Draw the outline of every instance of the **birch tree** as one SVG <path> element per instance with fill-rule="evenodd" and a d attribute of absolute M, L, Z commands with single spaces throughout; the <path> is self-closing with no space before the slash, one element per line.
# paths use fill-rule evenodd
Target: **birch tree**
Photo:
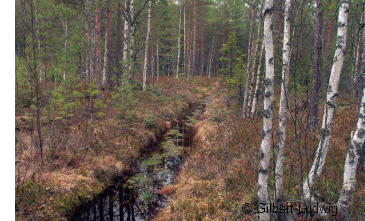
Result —
<path fill-rule="evenodd" d="M 143 91 L 147 90 L 146 89 L 146 85 L 147 71 L 147 64 L 148 50 L 149 40 L 150 30 L 151 12 L 151 0 L 148 3 L 148 11 L 147 28 L 146 38 L 145 49 L 144 61 L 143 74 Z"/>
<path fill-rule="evenodd" d="M 156 72 L 157 78 L 157 83 L 159 80 L 159 73 L 160 69 L 158 68 L 160 68 L 159 63 L 159 52 L 158 48 L 159 49 L 158 43 L 158 39 L 157 37 L 156 48 L 156 63 L 157 61 L 156 66 L 157 66 L 156 68 L 157 74 Z"/>
<path fill-rule="evenodd" d="M 209 80 L 211 77 L 211 69 L 213 57 L 214 42 L 214 35 L 212 39 L 211 49 L 209 62 L 208 75 Z"/>
<path fill-rule="evenodd" d="M 253 21 L 255 21 L 255 10 L 256 9 L 252 8 L 252 16 L 250 24 L 250 29 L 248 46 L 247 61 L 247 65 L 246 78 L 244 94 L 243 107 L 243 117 L 247 116 L 246 115 L 246 108 L 248 100 L 248 88 L 249 84 L 250 72 L 252 49 L 252 43 L 251 45 L 252 39 L 252 35 L 254 31 L 253 29 L 254 29 Z"/>
<path fill-rule="evenodd" d="M 252 96 L 252 92 L 254 79 L 255 71 L 256 62 L 258 46 L 260 37 L 260 28 L 261 22 L 259 18 L 258 25 L 258 31 L 257 35 L 256 44 L 254 42 L 255 47 L 253 53 L 254 56 L 252 69 L 251 74 L 251 76 L 249 80 L 249 88 L 248 92 L 247 107 L 247 117 L 250 117 L 251 104 Z"/>
<path fill-rule="evenodd" d="M 278 139 L 277 146 L 277 155 L 275 171 L 275 186 L 276 184 L 275 202 L 283 202 L 283 175 L 284 157 L 285 145 L 286 125 L 287 115 L 288 105 L 287 107 L 288 102 L 287 98 L 289 78 L 290 68 L 290 53 L 291 49 L 290 44 L 290 33 L 291 25 L 290 21 L 291 7 L 291 0 L 285 0 L 284 21 L 284 33 L 282 55 L 283 59 L 282 80 L 280 102 L 279 113 L 278 118 L 279 122 L 277 135 Z"/>
<path fill-rule="evenodd" d="M 119 77 L 123 76 L 122 75 L 122 67 L 120 63 L 122 59 L 121 53 L 122 43 L 122 7 L 120 2 L 118 2 L 118 6 L 117 23 L 117 46 L 116 50 L 117 60 L 117 64 L 118 72 L 119 72 L 117 76 L 117 84 L 119 87 Z"/>
<path fill-rule="evenodd" d="M 255 89 L 254 95 L 252 103 L 251 116 L 253 118 L 255 113 L 258 99 L 260 92 L 259 86 L 260 84 L 260 71 L 262 63 L 262 59 L 264 50 L 264 47 L 265 45 L 263 41 L 261 48 L 260 56 L 259 61 L 257 72 L 257 75 Z"/>
<path fill-rule="evenodd" d="M 131 62 L 135 61 L 134 60 L 134 35 L 135 29 L 134 25 L 135 21 L 134 16 L 134 0 L 129 0 L 129 13 L 130 23 L 129 42 L 129 54 Z M 128 67 L 128 81 L 131 82 L 132 78 L 132 65 L 131 63 Z"/>
<path fill-rule="evenodd" d="M 68 35 L 68 22 L 66 16 L 65 18 L 65 41 L 64 46 L 65 50 L 64 48 L 65 53 L 64 64 L 64 68 L 63 79 L 65 82 L 66 78 L 66 63 L 67 51 Z"/>
<path fill-rule="evenodd" d="M 192 60 L 192 69 L 191 73 L 193 79 L 194 78 L 195 72 L 196 54 L 196 45 L 197 27 L 197 0 L 194 0 L 194 6 L 193 10 L 194 16 L 193 33 L 193 43 Z"/>
<path fill-rule="evenodd" d="M 336 101 L 338 94 L 338 88 L 341 72 L 343 66 L 346 46 L 347 22 L 349 11 L 349 1 L 345 0 L 340 3 L 339 13 L 338 18 L 338 29 L 337 34 L 336 49 L 333 61 L 333 65 L 331 70 L 331 74 L 327 91 L 326 103 L 324 109 L 322 125 L 320 135 L 320 139 L 317 148 L 315 156 L 314 161 L 308 174 L 306 179 L 303 184 L 303 196 L 306 201 L 312 200 L 312 196 L 316 182 L 320 176 L 324 165 L 329 146 L 330 139 L 331 137 L 331 133 L 336 106 Z"/>
<path fill-rule="evenodd" d="M 98 91 L 101 92 L 102 86 L 102 82 L 101 63 L 101 58 L 100 39 L 100 7 L 96 8 L 96 23 L 95 21 L 96 29 L 95 27 L 96 31 L 96 75 L 97 79 Z M 100 92 L 97 96 L 98 99 L 101 100 L 101 94 Z M 96 5 L 98 5 L 97 3 Z"/>
<path fill-rule="evenodd" d="M 102 76 L 102 84 L 105 85 L 106 81 L 106 77 L 107 61 L 107 57 L 108 51 L 107 42 L 108 34 L 106 31 L 105 36 L 105 42 L 104 40 L 105 45 L 103 46 L 105 46 L 104 55 L 104 64 Z"/>
<path fill-rule="evenodd" d="M 265 61 L 266 75 L 264 80 L 265 88 L 263 119 L 262 140 L 260 148 L 260 161 L 259 165 L 258 188 L 257 192 L 259 200 L 262 205 L 266 205 L 269 201 L 268 184 L 268 168 L 270 160 L 271 147 L 272 143 L 272 127 L 273 105 L 274 85 L 273 87 L 274 77 L 274 54 L 273 35 L 272 30 L 273 6 L 273 0 L 266 0 L 264 7 L 264 33 L 265 55 Z M 270 220 L 270 213 L 262 213 L 258 215 L 260 220 Z"/>
<path fill-rule="evenodd" d="M 348 215 L 352 201 L 353 194 L 356 188 L 356 177 L 357 173 L 356 169 L 359 162 L 360 152 L 362 152 L 362 146 L 364 142 L 365 136 L 365 90 L 364 88 L 362 98 L 360 106 L 360 110 L 358 118 L 356 130 L 347 148 L 347 152 L 345 164 L 344 169 L 344 173 L 343 184 L 341 194 L 337 205 L 341 213 L 342 218 L 346 218 L 346 215 Z"/>
<path fill-rule="evenodd" d="M 182 8 L 181 3 L 180 1 L 179 17 L 179 21 L 178 36 L 178 49 L 177 62 L 177 66 L 176 77 L 178 80 L 179 71 L 180 51 L 180 46 L 181 38 L 180 34 L 181 28 L 181 14 Z"/>
<path fill-rule="evenodd" d="M 128 16 L 126 16 L 124 20 L 124 31 L 123 35 L 124 39 L 123 52 L 123 56 L 124 70 L 127 70 L 127 62 L 128 44 L 129 42 L 128 35 L 129 37 L 128 32 L 129 28 L 128 21 Z M 124 11 L 128 12 L 127 11 L 129 10 L 129 1 L 127 0 L 125 0 L 125 6 Z M 128 15 L 130 13 L 125 13 Z M 123 82 L 124 84 L 124 80 L 123 78 Z M 124 78 L 124 75 L 123 76 Z"/>

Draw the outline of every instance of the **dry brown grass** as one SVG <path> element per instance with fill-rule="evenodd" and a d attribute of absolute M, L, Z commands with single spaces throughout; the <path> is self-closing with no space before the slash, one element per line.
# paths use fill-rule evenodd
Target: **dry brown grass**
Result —
<path fill-rule="evenodd" d="M 19 128 L 16 135 L 16 215 L 18 220 L 32 219 L 39 220 L 63 220 L 66 213 L 72 213 L 73 209 L 91 199 L 103 190 L 105 186 L 111 184 L 116 176 L 123 176 L 123 172 L 129 169 L 132 162 L 138 160 L 142 149 L 152 142 L 156 142 L 160 132 L 172 127 L 170 123 L 178 118 L 192 104 L 199 101 L 199 97 L 204 95 L 203 88 L 207 92 L 212 90 L 215 79 L 210 81 L 196 80 L 187 82 L 186 88 L 182 90 L 181 82 L 173 78 L 161 77 L 158 86 L 159 90 L 153 89 L 147 92 L 136 91 L 132 94 L 134 101 L 138 98 L 139 102 L 128 107 L 133 116 L 133 120 L 125 119 L 125 113 L 121 113 L 113 106 L 119 101 L 114 101 L 110 92 L 103 93 L 103 100 L 105 107 L 99 108 L 95 107 L 93 126 L 90 118 L 86 119 L 83 114 L 88 111 L 88 99 L 81 100 L 80 108 L 73 112 L 73 116 L 62 119 L 55 119 L 51 124 L 43 118 L 44 135 L 44 165 L 40 165 L 40 152 L 38 146 L 37 135 L 34 130 L 35 123 L 31 109 L 23 109 L 24 112 L 30 112 L 28 116 L 16 116 L 16 127 Z M 153 117 L 153 126 L 146 126 L 145 118 L 149 115 Z M 96 112 L 103 112 L 105 116 L 97 116 Z M 66 102 L 77 101 L 70 97 Z"/>
<path fill-rule="evenodd" d="M 164 210 L 158 214 L 157 220 L 255 220 L 256 216 L 248 215 L 244 216 L 241 206 L 246 202 L 253 203 L 257 202 L 256 189 L 258 172 L 259 150 L 261 141 L 260 134 L 262 126 L 262 121 L 261 117 L 243 120 L 236 111 L 227 108 L 222 95 L 215 97 L 203 114 L 200 122 L 195 125 L 197 131 L 194 138 L 195 142 L 195 148 L 183 166 L 175 184 L 165 188 L 167 192 L 173 189 L 170 201 Z M 301 104 L 297 106 L 296 122 L 295 120 L 294 108 L 291 109 L 292 113 L 288 117 L 286 143 L 286 158 L 284 174 L 284 193 L 287 200 L 300 199 L 300 184 L 313 160 L 315 150 L 318 144 L 319 136 L 319 129 L 312 132 L 306 130 L 307 109 Z M 342 106 L 336 112 L 332 133 L 332 138 L 324 170 L 317 186 L 317 191 L 323 202 L 337 203 L 342 183 L 343 170 L 347 146 L 350 139 L 351 131 L 355 130 L 356 125 L 356 105 Z M 215 109 L 224 111 L 228 116 L 225 122 L 221 123 L 225 144 L 232 140 L 227 159 L 227 172 L 228 194 L 230 202 L 228 207 L 224 192 L 222 148 L 217 124 L 208 120 L 213 118 Z M 361 200 L 365 193 L 365 173 L 361 172 L 358 177 L 358 186 L 354 196 L 352 220 L 361 220 L 365 215 L 361 213 L 365 208 L 365 202 Z M 277 117 L 278 107 L 278 97 L 276 99 L 273 123 L 274 127 L 274 146 L 277 142 L 276 135 L 278 121 Z M 274 163 L 271 159 L 269 188 L 273 189 L 273 173 Z M 322 120 L 323 106 L 319 106 L 320 125 Z M 226 134 L 228 129 L 234 132 Z M 291 107 L 295 106 L 292 102 Z"/>

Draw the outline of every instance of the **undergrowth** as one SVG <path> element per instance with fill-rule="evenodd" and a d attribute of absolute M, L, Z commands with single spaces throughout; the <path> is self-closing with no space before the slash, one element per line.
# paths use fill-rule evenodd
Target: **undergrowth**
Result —
<path fill-rule="evenodd" d="M 164 191 L 171 194 L 171 200 L 163 210 L 157 215 L 157 220 L 257 220 L 257 214 L 251 213 L 245 214 L 242 209 L 243 203 L 258 204 L 257 191 L 257 186 L 260 145 L 261 141 L 262 115 L 257 116 L 253 119 L 242 119 L 240 105 L 237 100 L 227 107 L 225 89 L 221 87 L 221 92 L 208 104 L 202 117 L 204 119 L 195 125 L 196 133 L 193 151 L 182 167 L 180 174 L 176 177 L 176 183 L 166 187 Z M 300 185 L 313 161 L 314 155 L 319 139 L 319 128 L 311 132 L 305 130 L 306 126 L 307 106 L 301 102 L 296 105 L 292 103 L 287 123 L 286 148 L 284 167 L 284 197 L 287 202 L 292 202 L 300 200 Z M 346 148 L 350 139 L 351 133 L 356 127 L 356 113 L 358 107 L 354 104 L 342 106 L 337 110 L 333 127 L 330 148 L 324 169 L 316 188 L 316 193 L 320 198 L 319 203 L 326 203 L 337 204 L 343 179 L 343 170 L 346 154 Z M 349 220 L 360 220 L 364 218 L 365 203 L 362 199 L 365 195 L 365 173 L 361 172 L 358 176 L 358 182 L 352 205 L 352 213 Z M 270 198 L 273 199 L 274 185 L 274 163 L 273 158 L 276 153 L 275 147 L 271 157 L 269 169 L 269 186 Z M 273 147 L 277 141 L 276 135 L 278 122 L 277 117 L 273 118 L 274 134 Z M 279 108 L 278 98 L 274 97 L 274 116 L 276 116 Z M 323 106 L 319 106 L 319 113 L 323 113 Z M 228 200 L 225 193 L 225 185 L 227 185 Z M 334 219 L 333 215 L 329 215 L 329 219 Z M 218 121 L 222 134 L 219 133 Z M 295 101 L 291 97 L 289 101 Z"/>
<path fill-rule="evenodd" d="M 66 214 L 72 214 L 76 207 L 91 200 L 116 178 L 123 176 L 123 172 L 129 170 L 131 164 L 137 162 L 141 152 L 149 143 L 157 141 L 157 137 L 165 130 L 170 128 L 170 122 L 182 115 L 192 104 L 197 102 L 209 92 L 207 88 L 215 88 L 215 80 L 202 79 L 184 80 L 184 89 L 181 81 L 164 77 L 160 77 L 160 81 L 143 92 L 138 79 L 135 84 L 108 90 L 103 90 L 101 100 L 96 99 L 97 92 L 95 81 L 89 84 L 84 82 L 64 85 L 55 85 L 50 83 L 42 85 L 41 104 L 41 121 L 43 141 L 43 159 L 41 161 L 38 136 L 35 129 L 36 108 L 28 98 L 32 95 L 26 93 L 27 87 L 19 88 L 20 92 L 16 99 L 17 104 L 16 119 L 16 220 L 30 219 L 35 220 L 59 220 L 64 219 Z"/>

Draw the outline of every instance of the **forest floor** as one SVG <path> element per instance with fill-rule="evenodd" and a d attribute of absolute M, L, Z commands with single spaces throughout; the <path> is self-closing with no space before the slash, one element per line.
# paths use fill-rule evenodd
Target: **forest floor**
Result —
<path fill-rule="evenodd" d="M 190 154 L 188 159 L 182 166 L 180 173 L 175 179 L 175 183 L 164 188 L 160 191 L 169 194 L 171 199 L 165 208 L 156 216 L 156 220 L 256 220 L 257 214 L 251 213 L 245 214 L 242 209 L 243 203 L 258 204 L 257 192 L 257 183 L 259 156 L 259 151 L 261 140 L 260 136 L 262 125 L 262 112 L 255 119 L 243 119 L 239 102 L 231 101 L 227 107 L 227 91 L 223 87 L 206 109 L 199 123 L 195 125 L 194 149 Z M 304 178 L 308 167 L 312 162 L 319 138 L 319 128 L 312 132 L 307 131 L 305 119 L 308 109 L 301 101 L 296 107 L 296 111 L 292 109 L 287 121 L 286 150 L 286 158 L 284 172 L 284 198 L 289 202 L 293 203 L 300 199 L 300 184 Z M 317 186 L 317 193 L 320 197 L 319 203 L 333 205 L 337 203 L 342 185 L 346 151 L 352 131 L 356 129 L 356 118 L 357 104 L 339 106 L 335 117 L 330 148 L 322 175 Z M 364 219 L 365 203 L 365 174 L 363 170 L 358 176 L 358 182 L 352 205 L 353 212 L 348 220 L 360 220 Z M 269 175 L 269 187 L 272 193 L 274 188 L 273 173 L 274 163 L 271 159 Z M 276 135 L 278 122 L 277 116 L 273 122 L 274 128 L 274 147 L 277 141 Z M 276 117 L 279 107 L 279 98 L 275 96 L 274 100 L 275 108 L 274 115 Z M 323 103 L 319 111 L 319 117 L 321 122 L 323 110 Z M 290 98 L 291 107 L 294 107 L 294 98 Z M 335 218 L 332 213 L 328 215 L 331 220 Z M 348 103 L 344 99 L 341 103 Z"/>
<path fill-rule="evenodd" d="M 123 177 L 130 167 L 138 162 L 141 151 L 151 143 L 156 142 L 160 134 L 165 130 L 192 105 L 199 102 L 217 88 L 217 79 L 196 78 L 192 80 L 176 79 L 161 77 L 154 87 L 149 86 L 144 93 L 138 80 L 134 86 L 124 88 L 122 93 L 115 91 L 106 91 L 102 93 L 102 100 L 96 100 L 95 85 L 83 83 L 63 86 L 58 85 L 56 90 L 44 90 L 41 96 L 42 100 L 42 119 L 43 164 L 41 159 L 38 136 L 34 129 L 36 124 L 35 118 L 36 112 L 34 106 L 29 104 L 28 94 L 22 92 L 28 89 L 20 90 L 17 100 L 16 127 L 16 154 L 15 158 L 16 170 L 16 220 L 64 220 L 66 215 L 72 213 L 76 207 L 87 202 L 99 193 L 116 178 Z M 55 85 L 43 85 L 44 88 L 53 88 Z"/>

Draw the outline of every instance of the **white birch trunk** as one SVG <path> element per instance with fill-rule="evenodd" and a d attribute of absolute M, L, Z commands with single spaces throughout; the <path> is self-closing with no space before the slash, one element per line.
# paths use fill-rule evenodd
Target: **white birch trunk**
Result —
<path fill-rule="evenodd" d="M 148 4 L 148 13 L 147 30 L 146 38 L 145 49 L 144 61 L 143 74 L 143 91 L 147 90 L 146 89 L 147 70 L 148 49 L 149 39 L 150 31 L 150 27 L 151 15 L 150 17 L 151 11 L 151 0 L 149 0 Z"/>
<path fill-rule="evenodd" d="M 66 78 L 66 59 L 67 49 L 68 33 L 68 26 L 67 19 L 65 16 L 65 45 L 64 43 L 65 47 L 65 51 L 64 66 L 64 70 L 63 79 L 65 82 Z"/>
<path fill-rule="evenodd" d="M 94 79 L 94 63 L 96 52 L 96 31 L 94 26 L 92 29 L 92 48 L 91 46 L 92 50 L 93 48 L 92 55 L 90 62 L 91 72 L 92 79 Z"/>
<path fill-rule="evenodd" d="M 338 204 L 338 207 L 342 214 L 342 216 L 347 215 L 350 209 L 350 205 L 352 201 L 353 194 L 356 188 L 356 170 L 358 162 L 360 156 L 359 154 L 362 150 L 362 146 L 364 142 L 365 136 L 365 88 L 363 91 L 363 96 L 361 102 L 359 115 L 356 130 L 347 148 L 347 154 L 344 169 L 344 173 L 343 184 L 341 193 Z"/>
<path fill-rule="evenodd" d="M 186 71 L 186 65 L 185 61 L 186 55 L 186 17 L 185 6 L 184 9 L 184 41 L 183 39 L 184 43 L 184 74 Z"/>
<path fill-rule="evenodd" d="M 276 184 L 275 202 L 283 202 L 283 175 L 284 159 L 285 143 L 286 127 L 288 104 L 287 98 L 289 78 L 290 68 L 290 53 L 291 49 L 290 44 L 290 33 L 291 25 L 290 21 L 291 5 L 291 0 L 285 0 L 284 21 L 284 27 L 283 50 L 283 59 L 282 80 L 280 102 L 279 113 L 278 118 L 279 122 L 277 135 L 278 139 L 277 146 L 277 155 L 275 171 L 275 186 Z"/>
<path fill-rule="evenodd" d="M 253 63 L 251 75 L 249 82 L 248 98 L 247 101 L 247 113 L 246 117 L 251 117 L 250 112 L 251 108 L 252 92 L 254 79 L 255 71 L 256 62 L 258 46 L 260 37 L 260 25 L 261 23 L 259 18 L 258 26 L 258 30 L 256 43 L 255 47 Z"/>
<path fill-rule="evenodd" d="M 274 49 L 272 31 L 271 26 L 272 28 L 273 9 L 273 0 L 266 0 L 264 8 L 264 33 L 265 55 L 265 61 L 266 75 L 264 80 L 265 88 L 264 104 L 263 119 L 262 140 L 260 148 L 260 160 L 258 182 L 258 194 L 259 202 L 266 206 L 269 202 L 268 183 L 268 170 L 270 159 L 271 150 L 272 142 L 272 124 L 273 108 L 274 84 L 273 86 L 274 78 Z M 260 220 L 270 220 L 270 213 L 262 213 L 258 215 Z"/>
<path fill-rule="evenodd" d="M 255 89 L 252 105 L 251 113 L 251 117 L 253 118 L 256 110 L 258 97 L 259 95 L 260 76 L 260 71 L 262 63 L 262 59 L 264 50 L 264 47 L 265 45 L 263 41 L 261 48 L 260 56 L 259 61 L 257 72 L 256 84 Z"/>
<path fill-rule="evenodd" d="M 129 69 L 129 74 L 128 78 L 129 82 L 131 82 L 132 76 L 132 68 L 134 61 L 133 63 L 134 57 L 134 34 L 135 30 L 134 25 L 135 21 L 134 20 L 134 0 L 130 0 L 130 6 L 129 4 L 130 12 L 130 18 L 131 22 L 130 27 L 130 51 L 129 49 L 131 63 L 129 66 L 128 71 Z"/>
<path fill-rule="evenodd" d="M 354 54 L 355 57 L 356 55 L 355 64 L 352 69 L 353 77 L 353 83 L 352 96 L 354 96 L 355 88 L 356 88 L 357 74 L 359 55 L 360 43 L 356 41 L 357 46 L 356 49 L 356 54 L 355 56 L 355 51 Z M 359 34 L 360 36 L 360 33 Z"/>
<path fill-rule="evenodd" d="M 336 99 L 338 95 L 338 86 L 340 78 L 341 72 L 343 66 L 345 53 L 346 43 L 347 25 L 347 21 L 349 9 L 349 1 L 343 1 L 340 5 L 338 21 L 338 27 L 336 47 L 331 74 L 327 91 L 326 105 L 325 105 L 323 117 L 322 126 L 320 134 L 320 139 L 317 148 L 315 158 L 307 177 L 303 185 L 303 192 L 304 198 L 307 202 L 312 199 L 312 195 L 316 182 L 320 176 L 324 165 L 329 146 L 331 136 L 331 132 L 333 121 L 336 105 Z"/>
<path fill-rule="evenodd" d="M 211 65 L 212 67 L 211 63 L 212 65 L 213 56 L 213 52 L 214 46 L 213 48 L 214 44 L 214 37 L 213 35 L 212 44 L 210 56 L 209 63 L 208 75 L 208 79 L 212 78 L 211 77 Z"/>
<path fill-rule="evenodd" d="M 250 75 L 251 57 L 251 50 L 252 46 L 251 44 L 252 40 L 253 24 L 252 25 L 253 21 L 255 11 L 256 10 L 252 9 L 252 18 L 250 24 L 249 42 L 248 46 L 247 61 L 247 65 L 246 78 L 244 94 L 243 107 L 243 117 L 247 116 L 246 115 L 246 109 L 248 97 L 248 87 Z"/>
<path fill-rule="evenodd" d="M 123 61 L 124 65 L 123 66 L 124 72 L 122 78 L 122 84 L 123 86 L 126 82 L 125 81 L 125 77 L 126 71 L 128 67 L 127 55 L 128 51 L 127 52 L 128 48 L 128 29 L 129 31 L 128 22 L 126 18 L 124 20 L 124 31 L 123 36 L 124 40 L 123 51 Z M 125 0 L 125 10 L 126 12 L 129 5 L 127 2 L 129 0 Z"/>
<path fill-rule="evenodd" d="M 181 2 L 180 4 L 180 8 L 179 21 L 178 36 L 178 50 L 177 61 L 177 65 L 176 78 L 178 79 L 179 72 L 179 68 L 180 52 L 180 45 L 181 39 L 180 35 L 181 27 Z"/>
<path fill-rule="evenodd" d="M 158 39 L 157 37 L 156 50 L 156 58 L 157 64 L 155 65 L 157 65 L 156 69 L 157 73 L 156 74 L 157 78 L 156 80 L 158 83 L 159 79 L 159 69 L 160 71 L 159 67 L 160 69 L 159 62 L 159 52 L 158 48 L 159 50 L 158 43 Z"/>

